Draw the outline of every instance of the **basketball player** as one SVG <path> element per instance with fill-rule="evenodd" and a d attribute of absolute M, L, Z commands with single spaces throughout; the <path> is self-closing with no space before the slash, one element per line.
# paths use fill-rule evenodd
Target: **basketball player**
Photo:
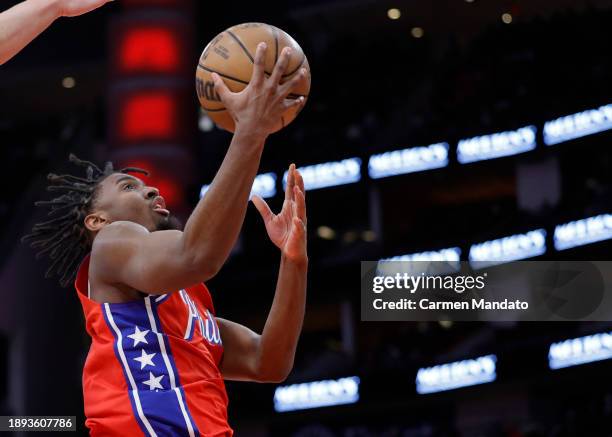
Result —
<path fill-rule="evenodd" d="M 58 17 L 72 17 L 84 14 L 95 9 L 112 0 L 26 0 L 5 11 L 0 14 L 0 65 L 4 64 L 55 21 Z"/>
<path fill-rule="evenodd" d="M 263 74 L 266 46 L 262 42 L 257 49 L 253 74 L 249 85 L 240 93 L 231 93 L 218 76 L 214 76 L 215 88 L 236 124 L 236 130 L 224 160 L 207 193 L 199 202 L 181 231 L 173 228 L 174 222 L 158 190 L 129 173 L 147 173 L 142 169 L 126 168 L 116 171 L 110 162 L 102 169 L 71 154 L 71 161 L 86 168 L 86 177 L 49 174 L 49 191 L 63 191 L 63 196 L 36 204 L 51 207 L 51 214 L 64 214 L 34 226 L 32 233 L 23 238 L 53 260 L 46 276 L 58 273 L 64 286 L 74 282 L 86 318 L 86 328 L 93 341 L 82 373 L 86 424 L 93 436 L 197 436 L 233 436 L 227 419 L 228 402 L 223 379 L 265 382 L 279 382 L 285 379 L 292 367 L 304 313 L 308 259 L 306 249 L 306 211 L 303 179 L 293 164 L 289 168 L 284 203 L 280 214 L 274 215 L 263 198 L 253 197 L 253 202 L 263 218 L 269 238 L 282 251 L 275 297 L 261 336 L 241 325 L 216 316 L 210 293 L 203 282 L 215 275 L 226 260 L 242 226 L 250 192 L 259 164 L 265 141 L 283 112 L 292 105 L 303 105 L 304 99 L 288 100 L 287 95 L 306 72 L 302 71 L 284 85 L 279 82 L 289 63 L 290 49 L 284 49 L 270 77 Z"/>

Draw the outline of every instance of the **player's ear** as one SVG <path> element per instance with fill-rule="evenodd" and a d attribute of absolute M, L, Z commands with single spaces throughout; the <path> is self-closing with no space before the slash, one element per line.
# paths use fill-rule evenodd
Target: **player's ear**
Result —
<path fill-rule="evenodd" d="M 96 232 L 102 229 L 106 224 L 110 223 L 106 216 L 103 212 L 97 212 L 90 214 L 85 217 L 84 222 L 85 226 L 89 231 Z"/>

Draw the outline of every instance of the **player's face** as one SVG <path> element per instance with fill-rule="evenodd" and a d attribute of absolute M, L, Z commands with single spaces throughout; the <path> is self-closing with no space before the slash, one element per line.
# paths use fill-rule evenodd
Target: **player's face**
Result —
<path fill-rule="evenodd" d="M 130 175 L 118 173 L 114 173 L 101 182 L 94 209 L 101 211 L 108 223 L 116 221 L 131 221 L 142 225 L 151 232 L 159 230 L 174 228 L 173 221 L 163 199 L 160 195 L 157 188 L 146 186 L 140 179 Z"/>

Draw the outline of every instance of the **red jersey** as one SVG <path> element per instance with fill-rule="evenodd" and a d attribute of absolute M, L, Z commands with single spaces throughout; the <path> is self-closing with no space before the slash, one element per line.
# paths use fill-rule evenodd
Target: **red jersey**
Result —
<path fill-rule="evenodd" d="M 227 412 L 228 399 L 219 366 L 223 351 L 220 332 L 214 317 L 215 311 L 210 293 L 203 283 L 161 295 L 151 295 L 139 300 L 122 303 L 101 303 L 91 300 L 88 273 L 90 254 L 80 264 L 75 286 L 84 311 L 87 331 L 92 341 L 83 372 L 83 387 L 86 424 L 92 436 L 218 436 L 229 437 L 234 434 L 228 423 Z"/>

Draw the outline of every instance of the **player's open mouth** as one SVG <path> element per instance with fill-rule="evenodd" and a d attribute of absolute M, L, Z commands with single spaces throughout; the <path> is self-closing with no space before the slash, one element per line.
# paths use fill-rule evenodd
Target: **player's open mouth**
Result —
<path fill-rule="evenodd" d="M 159 208 L 157 207 L 153 209 L 153 211 L 160 214 L 165 216 L 169 216 L 170 213 L 169 210 L 163 208 Z"/>
<path fill-rule="evenodd" d="M 169 216 L 170 212 L 165 208 L 166 206 L 164 198 L 160 196 L 159 196 L 154 199 L 152 207 L 154 212 L 156 212 L 165 216 Z"/>

